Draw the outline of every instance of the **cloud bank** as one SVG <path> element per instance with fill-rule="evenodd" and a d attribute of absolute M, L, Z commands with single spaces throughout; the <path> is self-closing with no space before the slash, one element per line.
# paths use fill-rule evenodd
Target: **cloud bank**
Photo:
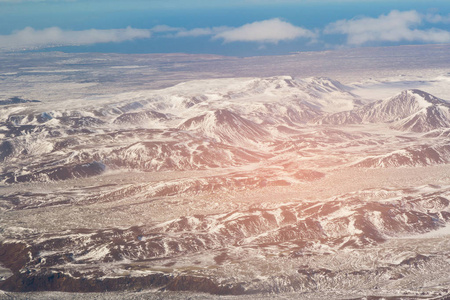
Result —
<path fill-rule="evenodd" d="M 283 41 L 290 41 L 301 39 L 311 42 L 320 42 L 325 45 L 329 35 L 342 35 L 347 38 L 346 45 L 351 46 L 360 46 L 370 43 L 383 45 L 387 43 L 450 43 L 450 31 L 431 27 L 438 23 L 443 24 L 450 24 L 450 15 L 426 14 L 421 14 L 416 11 L 400 11 L 394 10 L 387 14 L 376 17 L 363 17 L 341 20 L 328 24 L 321 30 L 317 29 L 311 30 L 297 26 L 277 18 L 253 22 L 237 27 L 207 27 L 190 29 L 165 25 L 159 25 L 149 29 L 137 29 L 130 27 L 123 29 L 109 29 L 105 30 L 93 29 L 77 31 L 63 30 L 57 27 L 53 27 L 39 30 L 30 27 L 14 32 L 9 35 L 0 35 L 0 51 L 39 49 L 60 46 L 73 46 L 115 42 L 122 42 L 138 39 L 159 38 L 188 38 L 209 37 L 211 41 L 219 40 L 225 43 L 243 42 L 250 43 L 258 43 L 262 49 L 268 44 L 277 44 Z M 343 45 L 334 45 L 338 47 Z"/>
<path fill-rule="evenodd" d="M 73 46 L 94 44 L 98 43 L 121 42 L 137 39 L 149 38 L 152 36 L 179 38 L 209 36 L 213 39 L 222 39 L 225 43 L 236 42 L 248 42 L 271 43 L 275 44 L 281 41 L 291 40 L 299 38 L 307 38 L 311 39 L 316 38 L 316 34 L 309 30 L 298 27 L 279 19 L 272 19 L 268 20 L 247 24 L 236 28 L 224 26 L 220 27 L 187 29 L 179 27 L 173 27 L 166 25 L 159 25 L 149 29 L 137 29 L 129 27 L 125 29 L 111 29 L 105 30 L 93 29 L 77 31 L 63 30 L 57 27 L 53 27 L 40 30 L 30 27 L 14 32 L 9 35 L 0 35 L 0 50 L 24 50 L 46 48 L 60 46 Z"/>
<path fill-rule="evenodd" d="M 276 18 L 267 20 L 254 22 L 238 27 L 230 27 L 226 26 L 216 27 L 196 28 L 188 30 L 186 29 L 180 29 L 174 34 L 167 35 L 167 37 L 173 37 L 177 38 L 184 37 L 190 37 L 211 36 L 212 40 L 222 39 L 225 43 L 238 42 L 247 42 L 270 43 L 276 44 L 281 41 L 292 40 L 299 38 L 304 38 L 313 39 L 317 37 L 317 34 L 309 30 L 295 26 L 289 23 Z"/>
<path fill-rule="evenodd" d="M 38 30 L 28 27 L 22 30 L 17 31 L 10 35 L 0 35 L 0 49 L 14 50 L 29 49 L 44 48 L 58 46 L 67 46 L 86 45 L 99 43 L 120 42 L 143 38 L 149 38 L 151 35 L 151 31 L 146 29 L 137 29 L 129 27 L 125 29 L 113 29 L 103 30 L 93 29 L 78 31 L 66 31 L 56 27 L 47 28 L 42 30 Z"/>
<path fill-rule="evenodd" d="M 273 43 L 275 44 L 281 41 L 291 40 L 299 38 L 307 38 L 312 39 L 316 37 L 316 34 L 309 30 L 295 26 L 287 22 L 285 22 L 277 18 L 268 20 L 250 23 L 237 28 L 230 29 L 214 35 L 214 39 L 222 39 L 226 42 L 250 42 Z"/>
<path fill-rule="evenodd" d="M 410 42 L 439 43 L 446 43 L 450 42 L 450 32 L 443 30 L 434 28 L 423 30 L 416 28 L 427 20 L 432 20 L 436 23 L 447 19 L 437 15 L 432 15 L 424 16 L 415 11 L 406 11 L 402 12 L 394 10 L 386 15 L 381 15 L 377 18 L 366 17 L 348 20 L 342 20 L 329 24 L 324 31 L 325 34 L 342 34 L 347 35 L 347 44 L 357 46 L 372 42 L 401 42 L 405 41 Z"/>

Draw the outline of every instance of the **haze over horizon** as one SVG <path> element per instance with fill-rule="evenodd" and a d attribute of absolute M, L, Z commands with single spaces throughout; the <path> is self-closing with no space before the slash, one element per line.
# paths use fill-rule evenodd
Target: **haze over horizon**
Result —
<path fill-rule="evenodd" d="M 0 0 L 0 52 L 35 51 L 89 52 L 112 53 L 172 53 L 215 54 L 233 56 L 279 55 L 307 51 L 319 51 L 342 48 L 450 43 L 450 4 L 446 1 L 353 1 L 272 1 L 258 0 L 236 1 L 144 1 L 140 0 L 126 1 L 89 1 L 81 0 L 69 1 L 47 0 Z"/>

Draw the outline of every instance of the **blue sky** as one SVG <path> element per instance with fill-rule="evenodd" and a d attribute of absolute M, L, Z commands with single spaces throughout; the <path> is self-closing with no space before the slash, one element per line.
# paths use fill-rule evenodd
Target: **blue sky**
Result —
<path fill-rule="evenodd" d="M 450 44 L 450 1 L 435 1 L 399 0 L 395 1 L 345 0 L 277 0 L 211 0 L 207 1 L 199 0 L 96 0 L 0 0 L 0 51 L 31 51 L 103 52 L 138 53 L 203 53 L 240 56 L 287 54 L 300 51 L 318 51 L 350 47 L 387 46 L 411 44 Z"/>

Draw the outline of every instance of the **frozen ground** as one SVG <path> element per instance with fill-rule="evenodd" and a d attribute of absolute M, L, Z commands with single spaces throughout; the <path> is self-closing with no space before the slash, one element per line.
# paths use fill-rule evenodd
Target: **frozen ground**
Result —
<path fill-rule="evenodd" d="M 295 54 L 283 57 L 240 58 L 182 55 L 99 55 L 48 53 L 2 55 L 2 90 L 0 96 L 0 145 L 0 262 L 0 298 L 55 299 L 81 299 L 87 296 L 100 299 L 186 299 L 298 299 L 362 299 L 366 297 L 401 299 L 445 299 L 450 287 L 450 172 L 449 53 L 447 46 L 418 46 Z"/>

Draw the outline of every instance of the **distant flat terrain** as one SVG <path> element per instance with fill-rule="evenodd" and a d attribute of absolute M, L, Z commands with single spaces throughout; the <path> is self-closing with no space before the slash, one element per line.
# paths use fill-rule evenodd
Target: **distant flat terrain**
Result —
<path fill-rule="evenodd" d="M 56 52 L 40 53 L 13 53 L 0 55 L 1 70 L 0 75 L 2 86 L 0 97 L 7 98 L 21 96 L 31 99 L 40 99 L 59 100 L 66 98 L 74 99 L 119 92 L 167 87 L 182 82 L 197 79 L 241 77 L 263 77 L 285 75 L 297 77 L 309 77 L 316 76 L 333 78 L 344 83 L 349 83 L 363 80 L 376 79 L 409 75 L 426 78 L 435 73 L 447 73 L 450 65 L 449 45 L 420 45 L 377 48 L 346 49 L 322 52 L 307 52 L 281 56 L 231 57 L 212 55 L 168 54 L 113 54 L 83 53 L 77 54 Z"/>

